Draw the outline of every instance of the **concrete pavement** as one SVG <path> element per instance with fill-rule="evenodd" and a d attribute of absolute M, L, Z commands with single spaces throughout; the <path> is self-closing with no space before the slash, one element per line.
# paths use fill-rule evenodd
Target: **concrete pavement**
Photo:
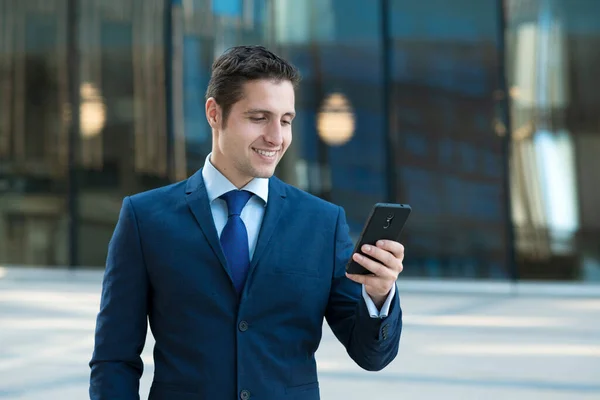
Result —
<path fill-rule="evenodd" d="M 557 291 L 552 295 L 551 286 L 538 285 L 530 294 L 514 295 L 514 291 L 495 290 L 490 287 L 485 291 L 474 289 L 482 285 L 472 284 L 451 290 L 449 285 L 437 287 L 423 284 L 419 290 L 410 290 L 410 281 L 400 280 L 401 300 L 404 311 L 404 329 L 399 356 L 387 369 L 376 373 L 363 371 L 353 364 L 328 328 L 324 330 L 323 342 L 317 353 L 322 399 L 482 399 L 534 399 L 567 400 L 600 399 L 600 296 L 595 296 L 594 287 Z M 0 399 L 30 400 L 47 399 L 86 399 L 89 373 L 88 362 L 92 352 L 95 316 L 98 309 L 101 276 L 98 272 L 70 273 L 45 271 L 35 275 L 30 272 L 8 273 L 5 269 L 4 279 L 0 279 Z M 146 399 L 153 371 L 151 351 L 153 342 L 150 334 L 143 356 L 147 368 L 141 383 L 141 397 Z"/>

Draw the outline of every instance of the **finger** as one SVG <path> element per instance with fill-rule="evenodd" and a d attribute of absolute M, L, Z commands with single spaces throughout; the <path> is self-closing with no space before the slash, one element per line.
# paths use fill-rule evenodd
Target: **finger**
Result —
<path fill-rule="evenodd" d="M 385 240 L 379 240 L 376 244 L 378 248 L 389 251 L 393 256 L 401 261 L 403 261 L 405 253 L 405 247 L 400 243 L 395 241 Z"/>
<path fill-rule="evenodd" d="M 370 259 L 363 255 L 356 253 L 353 256 L 354 261 L 355 261 L 366 269 L 371 272 L 375 275 L 383 278 L 390 279 L 394 279 L 394 274 L 393 270 L 380 263 Z"/>
<path fill-rule="evenodd" d="M 402 261 L 398 259 L 389 251 L 375 246 L 365 245 L 360 249 L 365 253 L 379 261 L 385 266 L 389 268 L 397 269 L 397 265 Z"/>

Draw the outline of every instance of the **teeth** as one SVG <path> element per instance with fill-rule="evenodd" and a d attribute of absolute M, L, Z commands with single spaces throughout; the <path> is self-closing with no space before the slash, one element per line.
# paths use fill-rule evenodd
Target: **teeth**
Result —
<path fill-rule="evenodd" d="M 271 157 L 275 156 L 276 152 L 277 151 L 267 151 L 255 149 L 255 151 L 259 154 L 267 157 Z"/>

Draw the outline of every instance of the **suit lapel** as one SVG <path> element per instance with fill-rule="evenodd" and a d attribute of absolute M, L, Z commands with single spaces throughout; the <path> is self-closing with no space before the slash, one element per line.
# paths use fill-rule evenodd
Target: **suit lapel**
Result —
<path fill-rule="evenodd" d="M 200 169 L 188 180 L 186 187 L 186 199 L 188 206 L 198 223 L 208 243 L 219 260 L 231 280 L 231 275 L 221 246 L 214 222 L 208 197 Z"/>
<path fill-rule="evenodd" d="M 255 250 L 251 263 L 248 278 L 250 282 L 250 278 L 257 264 L 264 253 L 268 245 L 273 234 L 278 226 L 281 215 L 286 211 L 287 206 L 285 188 L 282 182 L 273 177 L 269 181 L 269 197 L 260 231 Z"/>

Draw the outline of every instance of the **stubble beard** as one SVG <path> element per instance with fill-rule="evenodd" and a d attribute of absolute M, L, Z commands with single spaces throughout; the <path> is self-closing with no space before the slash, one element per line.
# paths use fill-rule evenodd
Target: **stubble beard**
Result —
<path fill-rule="evenodd" d="M 268 173 L 266 169 L 258 168 L 255 167 L 249 162 L 244 165 L 238 165 L 239 170 L 246 176 L 252 178 L 258 178 L 267 179 L 271 178 L 274 174 L 275 167 L 272 171 L 269 167 Z M 274 165 L 276 166 L 278 163 Z"/>

